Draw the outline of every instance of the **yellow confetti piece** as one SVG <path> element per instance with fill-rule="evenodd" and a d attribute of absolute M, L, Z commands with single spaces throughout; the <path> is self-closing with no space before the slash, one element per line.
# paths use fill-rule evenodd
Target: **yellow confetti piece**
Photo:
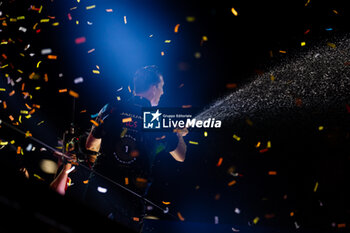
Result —
<path fill-rule="evenodd" d="M 234 134 L 233 137 L 235 140 L 240 141 L 242 139 L 240 137 Z"/>
<path fill-rule="evenodd" d="M 53 26 L 58 26 L 59 24 L 59 22 L 56 22 L 51 25 Z"/>
<path fill-rule="evenodd" d="M 69 90 L 69 95 L 70 95 L 75 98 L 78 98 L 79 96 L 80 95 L 76 92 L 72 90 Z"/>
<path fill-rule="evenodd" d="M 21 110 L 20 113 L 23 114 L 28 114 L 28 111 L 26 110 Z"/>
<path fill-rule="evenodd" d="M 44 123 L 44 121 L 42 121 L 37 124 L 38 126 Z"/>
<path fill-rule="evenodd" d="M 270 75 L 270 80 L 273 81 L 275 80 L 275 76 L 274 75 Z"/>
<path fill-rule="evenodd" d="M 174 28 L 174 33 L 178 33 L 180 25 L 181 24 L 176 24 Z"/>
<path fill-rule="evenodd" d="M 34 29 L 35 31 L 38 24 L 37 22 L 33 27 L 33 31 Z"/>
<path fill-rule="evenodd" d="M 10 143 L 13 144 L 15 143 L 15 140 L 11 140 Z"/>
<path fill-rule="evenodd" d="M 38 12 L 40 14 L 42 12 L 43 6 L 41 5 Z"/>
<path fill-rule="evenodd" d="M 232 14 L 236 16 L 238 16 L 238 13 L 232 6 L 231 10 Z"/>
<path fill-rule="evenodd" d="M 207 137 L 208 135 L 207 131 L 204 132 L 204 137 Z"/>
<path fill-rule="evenodd" d="M 234 186 L 232 185 L 236 184 L 236 180 L 232 180 L 232 181 L 228 183 L 228 186 Z"/>
<path fill-rule="evenodd" d="M 0 146 L 4 146 L 8 145 L 8 142 L 6 141 L 0 141 Z"/>
<path fill-rule="evenodd" d="M 339 14 L 338 11 L 334 10 L 332 11 L 336 14 Z"/>
<path fill-rule="evenodd" d="M 33 176 L 40 180 L 44 181 L 44 179 L 38 175 L 37 174 L 33 174 Z"/>
<path fill-rule="evenodd" d="M 260 219 L 261 218 L 257 217 L 255 219 L 254 217 L 253 223 L 256 224 L 257 224 Z"/>
<path fill-rule="evenodd" d="M 311 0 L 307 0 L 307 3 L 306 1 L 305 6 L 309 6 L 307 5 L 309 4 Z"/>
<path fill-rule="evenodd" d="M 197 19 L 193 16 L 187 16 L 186 19 L 187 22 L 193 22 Z"/>
<path fill-rule="evenodd" d="M 333 43 L 328 42 L 327 45 L 332 48 L 336 48 L 336 45 Z"/>
<path fill-rule="evenodd" d="M 318 129 L 320 131 L 324 130 L 324 126 L 319 126 Z"/>
<path fill-rule="evenodd" d="M 22 115 L 20 115 L 19 118 L 19 122 L 22 123 Z"/>
<path fill-rule="evenodd" d="M 40 23 L 45 23 L 49 22 L 50 19 L 42 19 L 41 18 Z"/>
<path fill-rule="evenodd" d="M 31 119 L 31 115 L 26 115 L 25 118 L 29 119 L 30 117 Z"/>
<path fill-rule="evenodd" d="M 87 10 L 93 9 L 97 6 L 95 5 L 90 5 L 92 6 L 87 6 L 86 9 Z"/>
<path fill-rule="evenodd" d="M 271 141 L 268 141 L 267 144 L 267 148 L 271 148 Z"/>
<path fill-rule="evenodd" d="M 40 90 L 42 88 L 39 86 L 34 88 L 36 89 L 34 90 Z"/>
<path fill-rule="evenodd" d="M 171 40 L 166 40 L 163 42 L 167 43 L 171 43 Z"/>
<path fill-rule="evenodd" d="M 6 89 L 4 88 L 0 88 L 0 91 L 6 91 Z"/>
<path fill-rule="evenodd" d="M 189 142 L 191 144 L 196 145 L 200 144 L 198 142 L 190 141 Z"/>
<path fill-rule="evenodd" d="M 319 184 L 317 181 L 316 183 L 313 191 L 316 192 L 318 188 Z"/>
<path fill-rule="evenodd" d="M 128 129 L 126 128 L 124 128 L 120 135 L 120 138 L 123 138 L 127 132 Z"/>
<path fill-rule="evenodd" d="M 204 41 L 208 41 L 208 37 L 206 36 L 202 36 L 202 40 Z"/>
<path fill-rule="evenodd" d="M 306 44 L 306 42 L 301 42 L 301 46 L 305 46 Z"/>
<path fill-rule="evenodd" d="M 124 118 L 122 119 L 122 123 L 132 122 L 132 118 L 130 117 L 128 118 Z"/>
<path fill-rule="evenodd" d="M 93 70 L 91 71 L 95 74 L 100 74 L 100 71 L 98 70 Z"/>
<path fill-rule="evenodd" d="M 25 16 L 19 16 L 18 15 L 17 20 L 24 20 L 25 18 Z"/>
<path fill-rule="evenodd" d="M 185 221 L 184 217 L 182 216 L 180 212 L 177 212 L 177 213 L 179 220 L 184 221 Z"/>
<path fill-rule="evenodd" d="M 117 96 L 117 100 L 120 101 L 121 100 L 120 96 Z"/>

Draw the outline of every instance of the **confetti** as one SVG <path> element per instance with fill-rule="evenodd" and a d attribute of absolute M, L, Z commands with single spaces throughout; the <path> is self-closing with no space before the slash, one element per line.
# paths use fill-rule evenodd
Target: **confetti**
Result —
<path fill-rule="evenodd" d="M 56 60 L 57 59 L 57 55 L 48 55 L 47 58 L 51 60 Z"/>
<path fill-rule="evenodd" d="M 97 6 L 95 5 L 90 5 L 92 6 L 87 6 L 86 9 L 87 10 L 93 9 Z"/>
<path fill-rule="evenodd" d="M 228 186 L 232 186 L 238 182 L 236 180 L 232 180 L 232 181 L 228 183 Z"/>
<path fill-rule="evenodd" d="M 89 180 L 84 180 L 83 182 L 84 184 L 88 184 Z"/>
<path fill-rule="evenodd" d="M 81 44 L 86 42 L 86 38 L 84 37 L 78 37 L 80 38 L 76 38 L 75 41 L 76 44 Z"/>
<path fill-rule="evenodd" d="M 132 118 L 130 117 L 128 118 L 124 118 L 122 119 L 122 123 L 132 122 Z"/>
<path fill-rule="evenodd" d="M 302 47 L 306 45 L 306 42 L 301 42 L 301 45 Z"/>
<path fill-rule="evenodd" d="M 232 14 L 236 16 L 238 16 L 238 13 L 232 6 L 231 10 Z"/>
<path fill-rule="evenodd" d="M 317 181 L 316 183 L 313 191 L 316 192 L 318 188 L 319 184 Z"/>
<path fill-rule="evenodd" d="M 113 9 L 106 9 L 106 12 L 110 13 L 113 12 Z"/>
<path fill-rule="evenodd" d="M 63 93 L 69 91 L 66 89 L 59 89 L 59 93 Z"/>
<path fill-rule="evenodd" d="M 333 43 L 328 42 L 327 45 L 332 48 L 336 48 L 336 45 Z"/>
<path fill-rule="evenodd" d="M 174 28 L 174 33 L 178 33 L 180 25 L 181 24 L 176 24 Z"/>
<path fill-rule="evenodd" d="M 75 78 L 74 81 L 75 84 L 78 84 L 83 82 L 83 78 L 81 77 L 77 77 L 79 78 Z"/>
<path fill-rule="evenodd" d="M 91 120 L 89 121 L 94 124 L 96 127 L 99 126 L 99 123 L 95 122 L 97 121 Z"/>
<path fill-rule="evenodd" d="M 106 193 L 107 192 L 107 188 L 106 188 L 99 186 L 98 185 L 97 190 L 98 192 L 102 193 Z"/>
<path fill-rule="evenodd" d="M 277 171 L 270 171 L 269 170 L 268 175 L 277 175 Z"/>
<path fill-rule="evenodd" d="M 185 220 L 179 211 L 178 213 L 177 211 L 177 215 L 180 221 L 185 221 Z"/>
<path fill-rule="evenodd" d="M 124 18 L 124 24 L 127 24 L 127 19 L 125 15 Z"/>
<path fill-rule="evenodd" d="M 308 6 L 311 0 L 307 0 L 307 3 L 306 1 L 305 6 Z"/>
<path fill-rule="evenodd" d="M 189 141 L 189 143 L 194 145 L 198 145 L 200 143 L 193 141 Z"/>
<path fill-rule="evenodd" d="M 226 84 L 226 86 L 227 89 L 232 89 L 237 88 L 237 84 L 235 83 L 230 83 Z"/>
<path fill-rule="evenodd" d="M 256 224 L 259 222 L 260 218 L 259 217 L 255 217 L 257 218 L 254 218 L 253 223 Z"/>
<path fill-rule="evenodd" d="M 240 137 L 235 134 L 234 133 L 233 137 L 235 140 L 240 141 L 242 139 Z"/>
<path fill-rule="evenodd" d="M 163 204 L 167 205 L 171 204 L 171 202 L 162 201 Z"/>
<path fill-rule="evenodd" d="M 221 157 L 220 156 L 218 163 L 216 165 L 217 167 L 221 166 L 222 162 L 223 162 L 223 158 Z"/>
<path fill-rule="evenodd" d="M 129 184 L 129 180 L 128 177 L 125 177 L 124 182 L 125 180 L 125 185 L 128 185 Z"/>
<path fill-rule="evenodd" d="M 197 19 L 193 16 L 187 16 L 186 19 L 187 22 L 193 22 Z"/>
<path fill-rule="evenodd" d="M 73 96 L 74 98 L 78 98 L 79 96 L 79 94 L 72 90 L 69 90 L 69 95 Z"/>

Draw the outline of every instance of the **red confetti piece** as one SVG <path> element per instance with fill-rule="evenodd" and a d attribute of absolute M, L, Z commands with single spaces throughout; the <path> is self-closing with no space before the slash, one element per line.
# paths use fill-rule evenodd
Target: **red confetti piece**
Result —
<path fill-rule="evenodd" d="M 80 38 L 76 38 L 75 41 L 76 44 L 81 44 L 86 42 L 86 38 L 84 37 L 78 37 Z"/>

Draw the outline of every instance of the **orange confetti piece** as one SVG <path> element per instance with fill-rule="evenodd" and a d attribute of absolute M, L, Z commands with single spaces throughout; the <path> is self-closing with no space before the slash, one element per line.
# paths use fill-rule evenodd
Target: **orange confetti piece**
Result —
<path fill-rule="evenodd" d="M 124 118 L 122 119 L 122 123 L 132 122 L 132 118 L 130 117 L 128 118 Z"/>
<path fill-rule="evenodd" d="M 171 202 L 162 201 L 163 204 L 167 205 L 171 204 Z"/>
<path fill-rule="evenodd" d="M 84 184 L 88 184 L 89 180 L 84 180 L 83 182 Z"/>
<path fill-rule="evenodd" d="M 9 115 L 9 118 L 12 122 L 14 119 L 15 118 L 11 115 Z"/>
<path fill-rule="evenodd" d="M 79 94 L 72 90 L 69 91 L 69 95 L 70 95 L 75 98 L 78 98 L 79 96 Z"/>
<path fill-rule="evenodd" d="M 22 91 L 24 91 L 25 83 L 22 83 L 21 90 Z"/>
<path fill-rule="evenodd" d="M 91 119 L 90 122 L 94 124 L 96 127 L 100 125 L 95 121 Z"/>
<path fill-rule="evenodd" d="M 128 177 L 125 177 L 125 185 L 128 185 L 129 184 L 129 180 Z"/>
<path fill-rule="evenodd" d="M 227 85 L 226 83 L 226 88 L 230 89 L 237 88 L 237 84 L 235 83 L 228 83 Z"/>
<path fill-rule="evenodd" d="M 290 215 L 292 218 L 294 216 L 294 212 L 291 212 Z"/>
<path fill-rule="evenodd" d="M 185 221 L 185 220 L 181 214 L 180 212 L 177 212 L 178 217 L 181 221 Z"/>
<path fill-rule="evenodd" d="M 341 223 L 336 226 L 339 228 L 345 228 L 346 227 L 346 223 Z"/>
<path fill-rule="evenodd" d="M 271 175 L 277 175 L 277 171 L 269 171 L 268 174 Z"/>
<path fill-rule="evenodd" d="M 26 102 L 25 105 L 30 111 L 32 108 L 33 107 L 30 107 Z"/>
<path fill-rule="evenodd" d="M 174 33 L 178 33 L 178 32 L 180 25 L 181 24 L 177 24 L 174 28 Z"/>
<path fill-rule="evenodd" d="M 20 154 L 21 152 L 21 147 L 19 145 L 17 148 L 17 154 Z"/>
<path fill-rule="evenodd" d="M 60 88 L 59 93 L 63 93 L 69 91 L 66 89 L 61 89 Z"/>
<path fill-rule="evenodd" d="M 8 94 L 10 95 L 8 96 L 13 96 L 15 94 L 15 90 L 14 90 Z"/>
<path fill-rule="evenodd" d="M 141 183 L 147 183 L 147 179 L 138 177 L 137 179 L 136 177 L 136 182 Z"/>
<path fill-rule="evenodd" d="M 6 109 L 7 108 L 7 104 L 6 101 L 3 101 L 3 108 Z"/>
<path fill-rule="evenodd" d="M 286 54 L 287 52 L 283 50 L 279 50 L 280 53 Z"/>
<path fill-rule="evenodd" d="M 57 59 L 57 55 L 48 55 L 47 58 L 51 60 L 56 60 Z"/>
<path fill-rule="evenodd" d="M 232 181 L 228 183 L 228 186 L 234 186 L 232 185 L 236 184 L 236 180 L 232 180 Z"/>
<path fill-rule="evenodd" d="M 191 105 L 182 105 L 182 108 L 191 108 L 193 106 Z"/>
<path fill-rule="evenodd" d="M 220 156 L 218 163 L 216 165 L 217 167 L 221 166 L 222 162 L 223 162 L 223 158 L 221 157 Z"/>

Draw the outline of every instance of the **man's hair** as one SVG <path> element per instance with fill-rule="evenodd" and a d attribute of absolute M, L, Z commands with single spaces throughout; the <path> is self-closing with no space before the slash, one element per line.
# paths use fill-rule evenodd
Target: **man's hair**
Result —
<path fill-rule="evenodd" d="M 156 85 L 161 82 L 161 77 L 160 79 L 161 74 L 158 69 L 158 67 L 154 65 L 149 65 L 151 66 L 146 66 L 136 71 L 136 72 L 133 79 L 134 85 L 134 92 L 136 93 L 140 93 L 148 90 L 152 85 Z"/>

